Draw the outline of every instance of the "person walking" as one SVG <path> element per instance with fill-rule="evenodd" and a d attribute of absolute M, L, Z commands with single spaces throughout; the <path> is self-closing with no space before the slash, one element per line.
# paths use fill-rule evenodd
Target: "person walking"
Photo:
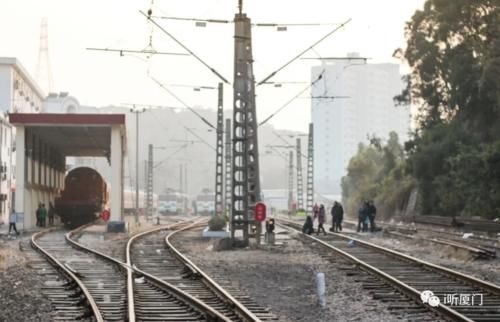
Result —
<path fill-rule="evenodd" d="M 342 230 L 343 212 L 344 213 L 342 205 L 336 201 L 335 201 L 333 206 L 331 210 L 332 220 L 332 226 L 331 231 L 339 232 L 343 231 Z"/>
<path fill-rule="evenodd" d="M 377 210 L 374 204 L 373 200 L 371 200 L 368 204 L 368 217 L 370 224 L 370 231 L 373 232 L 374 232 L 376 228 L 375 225 L 375 219 Z"/>
<path fill-rule="evenodd" d="M 41 205 L 43 204 L 39 203 L 38 206 L 37 210 L 36 211 L 36 225 L 37 227 L 41 227 Z"/>
<path fill-rule="evenodd" d="M 51 227 L 54 223 L 55 209 L 52 203 L 53 202 L 49 202 L 48 216 L 49 220 L 49 225 L 51 225 Z"/>
<path fill-rule="evenodd" d="M 315 219 L 318 215 L 319 211 L 319 207 L 317 203 L 315 203 L 313 207 L 313 219 Z"/>
<path fill-rule="evenodd" d="M 323 226 L 324 222 L 325 224 L 326 215 L 325 208 L 323 204 L 321 204 L 319 208 L 319 210 L 317 214 L 318 221 L 318 225 L 317 234 L 318 236 L 322 230 L 325 236 L 326 234 L 326 232 Z"/>
<path fill-rule="evenodd" d="M 311 235 L 314 231 L 313 225 L 313 221 L 310 215 L 309 214 L 306 218 L 306 220 L 302 228 L 302 232 L 305 234 Z"/>
<path fill-rule="evenodd" d="M 47 209 L 45 208 L 45 204 L 43 204 L 41 205 L 40 214 L 40 221 L 41 227 L 46 227 Z"/>
<path fill-rule="evenodd" d="M 9 235 L 11 232 L 12 227 L 17 235 L 19 235 L 19 233 L 16 226 L 17 218 L 17 214 L 13 208 L 11 214 L 10 212 L 9 221 Z"/>

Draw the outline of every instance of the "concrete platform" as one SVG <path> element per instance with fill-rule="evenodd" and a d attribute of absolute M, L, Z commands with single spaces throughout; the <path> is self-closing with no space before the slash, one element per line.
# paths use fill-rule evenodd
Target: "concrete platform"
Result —
<path fill-rule="evenodd" d="M 222 231 L 209 231 L 209 228 L 207 227 L 203 230 L 202 235 L 203 237 L 218 238 L 224 238 L 231 237 L 231 233 L 227 229 Z"/>

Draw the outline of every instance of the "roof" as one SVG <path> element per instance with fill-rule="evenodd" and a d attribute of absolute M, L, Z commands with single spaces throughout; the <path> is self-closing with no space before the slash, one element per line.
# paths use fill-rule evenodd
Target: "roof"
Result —
<path fill-rule="evenodd" d="M 12 65 L 23 78 L 27 80 L 29 84 L 42 100 L 45 98 L 45 94 L 41 88 L 38 84 L 31 76 L 17 58 L 13 57 L 0 57 L 0 65 Z"/>
<path fill-rule="evenodd" d="M 120 126 L 122 135 L 125 135 L 125 114 L 63 114 L 45 113 L 41 114 L 21 113 L 13 113 L 9 115 L 10 123 L 16 126 L 21 125 L 25 126 L 29 132 L 34 134 L 66 156 L 97 156 L 110 157 L 111 132 L 111 128 L 114 124 Z M 126 148 L 126 143 L 124 142 L 123 150 Z"/>

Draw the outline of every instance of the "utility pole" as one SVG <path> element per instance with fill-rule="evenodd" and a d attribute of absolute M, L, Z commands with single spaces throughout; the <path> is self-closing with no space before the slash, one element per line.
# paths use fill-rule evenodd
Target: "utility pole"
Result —
<path fill-rule="evenodd" d="M 293 210 L 293 179 L 294 181 L 293 175 L 294 171 L 293 162 L 293 151 L 289 150 L 289 158 L 288 187 L 288 207 L 289 213 L 290 215 L 294 215 Z"/>
<path fill-rule="evenodd" d="M 230 218 L 231 210 L 231 194 L 232 176 L 231 167 L 232 169 L 231 162 L 231 149 L 232 145 L 231 138 L 231 119 L 227 118 L 226 121 L 225 144 L 226 148 L 225 153 L 225 212 Z"/>
<path fill-rule="evenodd" d="M 297 204 L 298 202 L 297 208 L 300 209 L 304 209 L 303 196 L 303 188 L 302 167 L 302 162 L 301 143 L 301 139 L 297 137 L 296 141 L 297 173 Z"/>
<path fill-rule="evenodd" d="M 218 96 L 217 119 L 216 149 L 216 160 L 215 191 L 215 215 L 222 215 L 224 209 L 223 208 L 223 131 L 224 133 L 223 124 L 223 83 L 218 83 Z"/>
<path fill-rule="evenodd" d="M 310 123 L 309 126 L 308 147 L 307 170 L 307 187 L 306 210 L 306 214 L 312 214 L 312 209 L 314 201 L 314 150 L 313 145 L 314 141 L 313 134 L 313 123 Z"/>
<path fill-rule="evenodd" d="M 243 1 L 239 0 L 238 5 L 238 12 L 234 17 L 235 31 L 235 45 L 233 95 L 233 149 L 232 158 L 233 162 L 232 175 L 232 208 L 231 237 L 234 245 L 241 246 L 248 246 L 251 230 L 255 230 L 256 243 L 260 242 L 261 223 L 255 221 L 255 204 L 260 201 L 260 186 L 256 112 L 255 99 L 255 81 L 253 73 L 252 41 L 251 34 L 251 21 L 242 11 Z"/>
<path fill-rule="evenodd" d="M 146 190 L 146 215 L 148 219 L 153 217 L 153 212 L 153 159 L 153 145 L 149 143 L 148 150 L 147 172 L 146 175 L 147 184 L 145 188 Z"/>
<path fill-rule="evenodd" d="M 141 113 L 145 111 L 145 109 L 136 109 L 134 104 L 132 109 L 130 109 L 130 112 L 135 113 L 136 119 L 136 157 L 135 170 L 136 178 L 135 182 L 136 186 L 135 211 L 135 223 L 139 223 L 139 113 Z"/>

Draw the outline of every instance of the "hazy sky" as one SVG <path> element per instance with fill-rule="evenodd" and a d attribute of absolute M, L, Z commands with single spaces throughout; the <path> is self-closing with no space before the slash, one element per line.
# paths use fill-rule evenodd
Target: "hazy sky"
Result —
<path fill-rule="evenodd" d="M 48 17 L 49 51 L 55 91 L 68 91 L 84 105 L 102 106 L 112 104 L 129 103 L 180 106 L 173 98 L 148 78 L 148 72 L 165 84 L 181 84 L 215 86 L 219 80 L 191 56 L 155 56 L 149 59 L 142 55 L 120 57 L 118 53 L 88 52 L 85 47 L 143 49 L 148 46 L 152 26 L 137 10 L 147 11 L 151 6 L 151 1 L 139 0 L 0 0 L 0 56 L 16 56 L 29 72 L 35 75 L 38 57 L 41 18 Z M 404 46 L 404 26 L 415 11 L 423 6 L 424 0 L 353 0 L 349 1 L 323 0 L 294 1 L 288 0 L 254 0 L 244 2 L 244 10 L 255 23 L 273 22 L 278 23 L 337 23 L 352 18 L 351 22 L 303 57 L 345 56 L 347 52 L 356 51 L 370 59 L 371 63 L 398 62 L 391 56 L 395 48 Z M 334 28 L 330 25 L 311 27 L 289 27 L 287 32 L 279 32 L 269 27 L 253 27 L 254 72 L 257 82 Z M 233 77 L 233 24 L 208 24 L 206 28 L 195 27 L 194 22 L 158 20 L 166 29 L 230 81 Z M 237 5 L 237 0 L 153 0 L 153 15 L 233 20 Z M 257 87 L 257 102 L 258 118 L 262 120 L 305 87 L 305 84 L 287 84 L 280 88 L 267 85 Z M 306 131 L 310 116 L 310 102 L 305 97 L 297 99 L 270 122 L 278 128 Z M 188 104 L 215 108 L 217 100 L 216 92 L 211 90 L 196 92 L 189 88 L 174 87 L 170 88 Z M 316 62 L 308 60 L 298 60 L 272 79 L 272 81 L 310 82 L 310 67 Z M 159 29 L 153 29 L 153 48 L 158 51 L 185 52 Z M 225 85 L 225 106 L 230 108 L 232 101 L 232 89 Z"/>

